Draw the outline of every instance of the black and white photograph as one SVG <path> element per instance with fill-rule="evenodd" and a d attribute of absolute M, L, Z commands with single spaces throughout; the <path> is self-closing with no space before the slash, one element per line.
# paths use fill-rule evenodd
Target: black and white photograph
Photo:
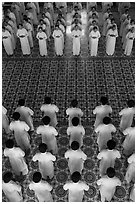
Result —
<path fill-rule="evenodd" d="M 39 2 L 6 2 L 1 2 L 2 36 L 2 117 L 2 202 L 135 202 L 135 1 L 129 2 L 125 1 L 119 2 L 81 2 L 49 2 L 45 1 Z"/>

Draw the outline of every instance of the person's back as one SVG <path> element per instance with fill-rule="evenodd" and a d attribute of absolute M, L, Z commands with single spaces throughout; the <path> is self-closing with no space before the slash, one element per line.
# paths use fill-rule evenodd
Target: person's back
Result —
<path fill-rule="evenodd" d="M 132 154 L 134 152 L 135 148 L 135 127 L 130 127 L 126 129 L 123 131 L 124 136 L 125 135 L 126 136 L 124 141 L 122 145 L 124 149 L 123 153 L 127 156 Z"/>
<path fill-rule="evenodd" d="M 125 177 L 125 179 L 127 182 L 128 183 L 132 182 L 131 181 L 135 182 L 135 153 L 133 153 L 128 159 L 128 163 L 129 163 Z"/>

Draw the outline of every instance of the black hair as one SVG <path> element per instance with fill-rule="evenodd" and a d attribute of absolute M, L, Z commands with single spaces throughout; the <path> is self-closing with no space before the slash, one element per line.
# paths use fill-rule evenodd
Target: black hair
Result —
<path fill-rule="evenodd" d="M 103 119 L 103 123 L 106 125 L 111 123 L 111 118 L 109 117 L 104 117 Z"/>
<path fill-rule="evenodd" d="M 44 116 L 42 119 L 42 123 L 43 121 L 44 125 L 48 125 L 49 124 L 51 120 L 49 116 Z"/>
<path fill-rule="evenodd" d="M 17 121 L 17 119 L 18 121 L 20 117 L 20 113 L 18 112 L 14 112 L 12 116 L 13 119 Z"/>
<path fill-rule="evenodd" d="M 108 98 L 104 96 L 102 96 L 100 100 L 100 102 L 104 105 L 108 104 Z"/>
<path fill-rule="evenodd" d="M 44 103 L 46 104 L 50 104 L 51 102 L 51 97 L 46 96 L 44 99 Z"/>
<path fill-rule="evenodd" d="M 131 19 L 130 24 L 134 22 L 135 24 L 135 20 L 133 19 Z"/>
<path fill-rule="evenodd" d="M 75 172 L 71 175 L 71 180 L 75 183 L 77 183 L 80 179 L 81 181 L 81 174 L 77 171 Z"/>
<path fill-rule="evenodd" d="M 112 139 L 107 142 L 107 146 L 109 150 L 113 150 L 116 146 L 116 142 Z"/>
<path fill-rule="evenodd" d="M 77 141 L 73 141 L 71 144 L 71 149 L 74 150 L 78 150 L 80 145 L 79 144 Z"/>
<path fill-rule="evenodd" d="M 93 29 L 94 31 L 94 29 L 98 29 L 97 26 L 94 26 Z"/>
<path fill-rule="evenodd" d="M 79 102 L 75 99 L 71 101 L 71 106 L 73 107 L 77 107 L 78 103 Z"/>
<path fill-rule="evenodd" d="M 39 146 L 39 150 L 41 153 L 45 153 L 47 149 L 47 145 L 45 143 L 41 143 Z"/>
<path fill-rule="evenodd" d="M 25 102 L 25 99 L 19 99 L 18 104 L 18 105 L 23 106 L 24 106 Z"/>
<path fill-rule="evenodd" d="M 8 139 L 5 143 L 7 148 L 11 149 L 12 148 L 14 147 L 14 141 L 12 139 Z"/>
<path fill-rule="evenodd" d="M 42 177 L 41 173 L 39 172 L 35 172 L 33 175 L 33 181 L 36 183 L 40 182 Z"/>
<path fill-rule="evenodd" d="M 3 176 L 3 179 L 4 183 L 7 183 L 11 181 L 13 177 L 13 176 L 12 172 L 8 171 L 9 172 L 5 172 Z"/>
<path fill-rule="evenodd" d="M 78 126 L 80 121 L 78 117 L 73 117 L 72 120 L 72 125 L 74 126 Z"/>
<path fill-rule="evenodd" d="M 111 178 L 113 178 L 115 175 L 115 169 L 111 167 L 109 167 L 106 172 L 108 177 Z"/>
<path fill-rule="evenodd" d="M 135 106 L 135 101 L 133 100 L 128 100 L 127 103 L 128 107 L 131 108 Z"/>
<path fill-rule="evenodd" d="M 125 13 L 129 12 L 129 9 L 127 7 L 125 10 Z"/>

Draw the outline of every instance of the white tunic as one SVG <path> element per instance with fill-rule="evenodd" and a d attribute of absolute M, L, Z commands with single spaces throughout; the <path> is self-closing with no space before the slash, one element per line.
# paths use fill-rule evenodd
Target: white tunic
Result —
<path fill-rule="evenodd" d="M 28 39 L 28 33 L 26 29 L 24 28 L 20 29 L 18 29 L 17 33 L 17 37 L 19 37 L 21 45 L 21 50 L 22 48 L 23 55 L 29 55 L 30 53 L 30 47 Z"/>
<path fill-rule="evenodd" d="M 15 112 L 19 112 L 20 114 L 20 120 L 26 122 L 26 123 L 29 127 L 32 132 L 34 130 L 33 121 L 32 117 L 30 117 L 34 115 L 34 113 L 30 108 L 23 106 L 19 106 L 21 107 L 17 107 L 15 111 Z"/>
<path fill-rule="evenodd" d="M 119 114 L 121 117 L 122 115 L 120 123 L 120 127 L 121 131 L 124 131 L 126 128 L 131 127 L 133 119 L 135 112 L 135 108 L 126 108 L 122 110 L 121 110 Z"/>
<path fill-rule="evenodd" d="M 81 181 L 80 181 L 77 183 L 69 182 L 67 183 L 63 186 L 64 190 L 69 190 L 69 196 L 68 201 L 71 202 L 82 202 L 84 193 L 84 190 L 87 191 L 89 190 L 89 186 L 83 182 Z"/>
<path fill-rule="evenodd" d="M 12 42 L 11 33 L 10 35 L 9 31 L 5 30 L 4 33 L 2 30 L 2 39 L 5 50 L 8 56 L 9 55 L 13 55 L 13 49 Z"/>
<path fill-rule="evenodd" d="M 73 117 L 78 117 L 80 120 L 80 125 L 81 123 L 81 117 L 83 116 L 83 112 L 82 111 L 80 108 L 75 108 L 71 107 L 73 108 L 69 108 L 66 110 L 66 114 L 70 117 L 68 117 L 69 122 L 69 126 L 72 126 L 72 122 L 71 122 Z"/>
<path fill-rule="evenodd" d="M 9 120 L 6 114 L 7 114 L 7 109 L 2 106 L 2 128 L 5 130 L 6 134 L 10 133 L 9 124 Z"/>
<path fill-rule="evenodd" d="M 125 50 L 124 53 L 125 55 L 130 56 L 132 51 L 133 43 L 135 37 L 135 33 L 129 32 L 128 33 L 126 36 Z"/>
<path fill-rule="evenodd" d="M 98 31 L 95 32 L 92 30 L 89 35 L 90 39 L 90 43 L 91 41 L 90 45 L 91 47 L 90 48 L 91 56 L 96 56 L 97 55 L 98 45 L 98 41 L 100 37 L 100 32 Z"/>
<path fill-rule="evenodd" d="M 106 53 L 109 55 L 113 55 L 115 50 L 116 37 L 117 38 L 118 37 L 118 33 L 117 30 L 114 30 L 114 31 L 111 29 L 109 29 L 107 33 L 106 42 Z"/>
<path fill-rule="evenodd" d="M 4 156 L 9 157 L 10 163 L 14 172 L 16 175 L 20 175 L 21 171 L 23 175 L 26 175 L 28 172 L 28 168 L 26 163 L 25 162 L 24 158 L 25 154 L 21 149 L 17 147 L 13 147 L 12 149 L 5 148 L 4 151 Z"/>
<path fill-rule="evenodd" d="M 73 141 L 77 141 L 79 143 L 80 147 L 83 145 L 83 137 L 85 134 L 85 130 L 83 126 L 81 125 L 77 125 L 79 126 L 71 126 L 67 128 L 67 135 L 70 135 L 70 146 Z"/>
<path fill-rule="evenodd" d="M 54 30 L 53 34 L 52 35 L 54 39 L 54 42 L 56 55 L 61 55 L 59 56 L 63 55 L 63 46 L 64 48 L 63 41 L 63 34 L 61 30 Z"/>
<path fill-rule="evenodd" d="M 100 173 L 102 177 L 105 173 L 106 175 L 106 172 L 107 168 L 112 167 L 114 168 L 116 158 L 120 158 L 121 156 L 118 150 L 103 150 L 98 154 L 97 158 L 102 161 L 100 161 L 100 165 L 99 169 L 100 167 Z"/>
<path fill-rule="evenodd" d="M 130 183 L 132 179 L 133 182 L 135 179 L 135 154 L 132 154 L 128 159 L 129 167 L 128 165 L 127 171 L 125 177 L 125 181 L 126 179 L 127 183 Z"/>
<path fill-rule="evenodd" d="M 82 35 L 82 32 L 79 30 L 73 30 L 71 34 L 72 34 L 73 42 L 73 55 L 79 55 L 80 53 L 80 39 Z"/>
<path fill-rule="evenodd" d="M 40 55 L 43 56 L 47 56 L 47 43 L 46 42 L 47 36 L 45 32 L 38 32 L 36 37 L 39 41 L 39 45 Z"/>
<path fill-rule="evenodd" d="M 21 121 L 17 120 L 19 121 L 14 121 L 10 123 L 10 130 L 14 131 L 14 133 L 15 139 L 18 145 L 19 146 L 20 146 L 23 151 L 26 152 L 29 148 L 30 150 L 30 143 L 29 139 L 30 137 L 27 131 L 29 130 L 29 126 L 23 121 Z"/>
<path fill-rule="evenodd" d="M 101 196 L 101 202 L 109 201 L 110 202 L 115 192 L 116 186 L 121 186 L 121 181 L 116 177 L 110 178 L 106 176 L 103 177 L 97 181 L 97 186 L 98 184 L 99 188 Z"/>
<path fill-rule="evenodd" d="M 49 151 L 52 150 L 54 154 L 57 154 L 58 150 L 56 137 L 54 137 L 58 135 L 58 133 L 54 127 L 47 125 L 43 125 L 45 126 L 40 126 L 38 127 L 36 132 L 38 133 L 36 134 L 41 134 L 42 136 L 42 143 L 48 144 L 47 145 Z"/>
<path fill-rule="evenodd" d="M 47 182 L 45 181 L 41 181 L 38 183 L 31 182 L 29 185 L 29 189 L 34 191 L 37 198 L 39 202 L 53 202 L 52 196 L 50 192 L 52 190 L 52 186 Z"/>
<path fill-rule="evenodd" d="M 84 153 L 82 150 L 79 149 L 75 151 L 73 150 L 68 150 L 65 154 L 65 158 L 68 159 L 68 163 L 69 169 L 71 174 L 75 172 L 76 171 L 80 172 L 81 173 L 82 173 L 84 161 L 87 159 L 87 155 L 85 154 Z"/>
<path fill-rule="evenodd" d="M 103 123 L 103 118 L 107 116 L 109 116 L 110 113 L 112 113 L 112 109 L 111 106 L 107 105 L 100 105 L 102 106 L 98 106 L 93 110 L 93 114 L 96 114 L 96 120 L 94 124 L 95 129 L 96 129 L 98 125 Z"/>
<path fill-rule="evenodd" d="M 125 134 L 126 136 L 126 137 L 122 145 L 124 149 L 124 154 L 128 155 L 127 156 L 132 154 L 135 149 L 135 127 L 130 127 L 126 129 L 123 131 L 124 136 Z"/>
<path fill-rule="evenodd" d="M 23 201 L 22 193 L 21 190 L 21 186 L 17 185 L 15 182 L 11 181 L 7 183 L 4 183 L 4 180 L 2 183 L 2 189 L 5 195 L 8 199 L 9 202 L 19 202 Z"/>
<path fill-rule="evenodd" d="M 56 161 L 56 157 L 51 154 L 52 153 L 46 152 L 44 153 L 38 153 L 34 156 L 32 160 L 34 161 L 38 161 L 39 163 L 39 169 L 42 175 L 42 178 L 46 179 L 48 175 L 50 178 L 51 179 L 52 179 L 54 175 L 54 168 L 53 161 Z"/>
<path fill-rule="evenodd" d="M 28 33 L 28 38 L 30 47 L 33 48 L 33 37 L 32 36 L 33 28 L 31 24 L 32 23 L 26 23 L 25 22 L 24 27 L 27 31 Z"/>
<path fill-rule="evenodd" d="M 30 7 L 31 8 L 31 12 L 33 16 L 33 22 L 36 26 L 38 23 L 37 12 L 36 11 L 37 9 L 34 3 L 32 2 L 31 2 L 27 3 L 27 5 L 28 9 Z"/>
<path fill-rule="evenodd" d="M 110 133 L 115 132 L 116 132 L 116 127 L 115 129 L 114 125 L 110 124 L 106 125 L 105 124 L 101 124 L 95 129 L 95 133 L 96 132 L 98 136 L 97 141 L 97 143 L 99 147 L 99 151 L 103 150 L 101 149 L 106 149 L 108 140 L 111 140 L 112 138 L 112 134 Z"/>

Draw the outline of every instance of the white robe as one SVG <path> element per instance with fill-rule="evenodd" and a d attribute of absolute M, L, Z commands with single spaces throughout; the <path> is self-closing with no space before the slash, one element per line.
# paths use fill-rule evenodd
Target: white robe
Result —
<path fill-rule="evenodd" d="M 77 172 L 82 173 L 84 161 L 87 159 L 87 155 L 85 154 L 84 153 L 82 150 L 79 149 L 75 151 L 73 150 L 68 150 L 65 154 L 65 158 L 68 159 L 68 166 L 71 174 L 72 174 L 76 171 L 79 171 Z"/>
<path fill-rule="evenodd" d="M 79 55 L 80 53 L 80 39 L 82 35 L 82 32 L 79 30 L 73 30 L 71 34 L 72 34 L 73 42 L 73 55 Z"/>
<path fill-rule="evenodd" d="M 121 186 L 121 181 L 116 177 L 110 178 L 106 176 L 103 177 L 97 181 L 97 184 L 99 187 L 100 192 L 101 196 L 101 202 L 109 201 L 110 202 L 112 198 L 113 197 L 115 192 L 116 186 Z"/>
<path fill-rule="evenodd" d="M 52 196 L 50 192 L 52 190 L 52 186 L 47 182 L 45 181 L 41 181 L 38 183 L 31 182 L 29 185 L 29 189 L 34 191 L 37 198 L 39 202 L 53 202 Z"/>
<path fill-rule="evenodd" d="M 94 125 L 95 129 L 96 129 L 98 125 L 103 123 L 103 118 L 107 116 L 109 116 L 110 113 L 112 113 L 112 109 L 111 106 L 107 105 L 99 105 L 101 106 L 97 106 L 93 111 L 93 114 L 96 114 L 96 119 Z"/>
<path fill-rule="evenodd" d="M 130 198 L 134 203 L 135 201 L 135 183 L 131 190 L 130 194 Z"/>
<path fill-rule="evenodd" d="M 111 29 L 109 29 L 107 33 L 106 42 L 106 53 L 109 55 L 113 55 L 115 51 L 115 46 L 117 36 L 118 38 L 118 34 L 117 30 L 114 30 L 114 31 Z M 113 37 L 109 35 L 114 35 L 114 37 Z"/>
<path fill-rule="evenodd" d="M 39 126 L 36 131 L 38 133 L 36 134 L 41 134 L 42 136 L 42 143 L 48 144 L 47 145 L 49 151 L 52 150 L 54 154 L 57 154 L 58 150 L 56 137 L 54 137 L 58 135 L 58 133 L 54 127 L 47 125 L 43 125 L 45 126 Z"/>
<path fill-rule="evenodd" d="M 54 30 L 53 35 L 52 35 L 54 39 L 54 42 L 56 55 L 61 55 L 59 56 L 63 55 L 63 49 L 64 45 L 63 44 L 63 39 L 62 41 L 63 37 L 63 34 L 61 30 Z"/>
<path fill-rule="evenodd" d="M 69 191 L 68 200 L 70 202 L 82 202 L 84 193 L 84 190 L 87 191 L 89 190 L 89 186 L 85 183 L 81 181 L 80 181 L 77 183 L 69 182 L 67 183 L 63 186 L 64 190 L 68 190 Z"/>
<path fill-rule="evenodd" d="M 69 125 L 69 127 L 72 126 L 72 118 L 74 117 L 78 117 L 80 120 L 80 126 L 81 124 L 81 118 L 83 115 L 83 113 L 81 109 L 79 108 L 75 108 L 71 107 L 73 108 L 69 108 L 66 110 L 66 114 L 70 117 L 68 117 Z"/>
<path fill-rule="evenodd" d="M 30 7 L 31 8 L 31 12 L 33 16 L 33 24 L 37 25 L 38 23 L 37 12 L 36 11 L 37 9 L 34 3 L 32 2 L 31 2 L 27 3 L 27 5 L 28 9 Z"/>
<path fill-rule="evenodd" d="M 7 114 L 7 109 L 2 106 L 2 128 L 5 130 L 6 134 L 10 133 L 9 122 L 9 120 L 6 114 Z"/>
<path fill-rule="evenodd" d="M 127 183 L 130 183 L 132 179 L 133 183 L 135 180 L 135 154 L 132 154 L 128 159 L 129 167 L 128 165 L 127 171 L 125 177 L 125 181 L 126 179 Z"/>
<path fill-rule="evenodd" d="M 20 29 L 18 29 L 17 33 L 17 37 L 19 37 L 21 45 L 21 50 L 22 48 L 23 55 L 29 55 L 30 53 L 30 47 L 28 39 L 28 33 L 26 29 L 24 28 Z"/>
<path fill-rule="evenodd" d="M 91 46 L 90 49 L 91 56 L 97 56 L 98 46 L 98 41 L 100 37 L 100 32 L 98 31 L 95 32 L 92 30 L 89 35 L 90 39 L 90 43 L 91 41 L 90 46 Z"/>
<path fill-rule="evenodd" d="M 5 148 L 4 151 L 4 156 L 9 157 L 10 163 L 15 174 L 19 176 L 22 171 L 23 176 L 24 174 L 25 176 L 28 172 L 28 168 L 26 163 L 25 162 L 24 158 L 25 154 L 21 149 L 17 147 L 13 147 L 12 149 Z"/>
<path fill-rule="evenodd" d="M 43 56 L 47 56 L 47 43 L 46 42 L 47 36 L 45 32 L 38 32 L 36 37 L 39 41 L 39 45 L 40 55 Z"/>
<path fill-rule="evenodd" d="M 2 30 L 2 39 L 5 50 L 8 56 L 9 55 L 13 55 L 13 48 L 11 38 L 11 33 L 10 35 L 9 31 L 5 30 L 4 33 Z"/>
<path fill-rule="evenodd" d="M 135 148 L 135 127 L 130 127 L 126 129 L 123 131 L 124 136 L 125 134 L 126 136 L 126 137 L 122 145 L 124 149 L 123 153 L 127 155 L 127 156 L 132 154 L 134 152 Z"/>
<path fill-rule="evenodd" d="M 132 51 L 133 43 L 135 37 L 135 33 L 128 32 L 128 34 L 126 36 L 125 51 L 124 52 L 125 55 L 130 56 Z M 132 39 L 131 40 L 131 38 L 132 38 Z"/>
<path fill-rule="evenodd" d="M 127 17 L 127 14 L 124 13 L 124 15 L 123 13 L 120 19 L 120 23 L 121 22 L 119 35 L 122 36 L 123 34 L 123 32 L 124 22 Z"/>
<path fill-rule="evenodd" d="M 120 127 L 121 131 L 124 131 L 126 128 L 131 127 L 133 119 L 135 112 L 135 108 L 126 108 L 122 110 L 121 110 L 119 114 L 121 117 L 122 115 L 120 123 Z"/>
<path fill-rule="evenodd" d="M 33 37 L 32 36 L 33 28 L 31 24 L 32 23 L 26 23 L 25 22 L 24 27 L 27 31 L 28 33 L 28 38 L 30 47 L 33 48 Z"/>
<path fill-rule="evenodd" d="M 97 134 L 98 135 L 97 142 L 99 149 L 100 152 L 102 149 L 106 149 L 107 148 L 107 144 L 108 140 L 111 140 L 112 138 L 112 134 L 110 133 L 116 132 L 116 127 L 115 129 L 114 125 L 110 124 L 106 125 L 104 124 L 100 124 L 95 130 L 95 131 Z"/>
<path fill-rule="evenodd" d="M 17 185 L 15 182 L 11 181 L 7 183 L 4 183 L 4 180 L 2 183 L 2 189 L 5 195 L 8 199 L 9 202 L 23 202 L 23 199 L 21 190 L 21 186 Z"/>
<path fill-rule="evenodd" d="M 29 126 L 30 130 L 31 131 L 35 130 L 34 129 L 32 115 L 33 117 L 34 113 L 30 108 L 23 106 L 19 106 L 21 107 L 17 107 L 15 111 L 15 112 L 19 112 L 20 114 L 20 121 L 22 121 L 27 122 L 25 123 Z"/>
<path fill-rule="evenodd" d="M 38 161 L 39 165 L 39 169 L 42 175 L 42 178 L 46 179 L 48 175 L 49 176 L 51 180 L 54 176 L 54 168 L 53 161 L 56 161 L 56 157 L 51 154 L 52 153 L 46 152 L 44 153 L 38 153 L 35 155 L 34 156 L 32 160 L 34 161 Z"/>
<path fill-rule="evenodd" d="M 23 151 L 26 152 L 30 149 L 30 143 L 29 139 L 30 137 L 27 131 L 29 130 L 29 126 L 23 121 L 21 121 L 17 120 L 19 121 L 14 121 L 10 123 L 10 130 L 13 131 L 14 131 L 14 135 L 16 142 L 18 145 L 19 146 L 20 146 Z"/>
<path fill-rule="evenodd" d="M 10 32 L 11 36 L 12 47 L 14 50 L 16 46 L 16 42 L 13 28 L 12 28 L 9 24 L 5 26 L 6 30 L 8 30 Z"/>
<path fill-rule="evenodd" d="M 106 174 L 106 172 L 107 168 L 112 167 L 114 168 L 116 158 L 120 158 L 121 156 L 118 150 L 102 150 L 98 155 L 97 157 L 100 161 L 101 159 L 100 164 L 100 168 L 99 166 L 100 171 L 100 175 L 102 176 Z"/>

